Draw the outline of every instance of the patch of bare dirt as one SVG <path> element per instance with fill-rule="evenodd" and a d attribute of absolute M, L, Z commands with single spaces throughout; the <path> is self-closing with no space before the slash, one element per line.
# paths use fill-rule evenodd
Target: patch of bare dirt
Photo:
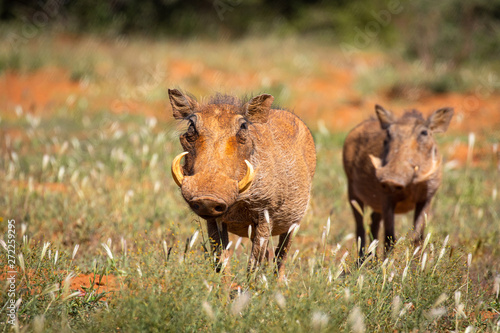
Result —
<path fill-rule="evenodd" d="M 72 279 L 70 287 L 71 290 L 79 290 L 83 294 L 91 288 L 99 292 L 111 292 L 120 290 L 120 283 L 119 278 L 112 275 L 96 276 L 92 274 L 80 274 Z M 106 300 L 106 297 L 102 298 Z M 94 283 L 92 284 L 92 280 Z"/>
<path fill-rule="evenodd" d="M 24 112 L 28 112 L 36 114 L 43 114 L 46 112 L 50 112 L 57 107 L 67 103 L 71 103 L 74 98 L 69 97 L 84 94 L 85 90 L 78 81 L 71 80 L 70 75 L 67 71 L 57 68 L 48 67 L 29 73 L 23 74 L 10 71 L 0 76 L 0 107 L 2 114 L 14 116 L 14 111 L 17 106 L 21 106 Z"/>

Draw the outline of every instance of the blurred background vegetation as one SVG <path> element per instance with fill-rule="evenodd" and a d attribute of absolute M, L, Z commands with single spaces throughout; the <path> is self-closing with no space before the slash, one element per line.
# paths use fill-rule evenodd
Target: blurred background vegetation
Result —
<path fill-rule="evenodd" d="M 189 1 L 171 0 L 105 0 L 0 0 L 0 24 L 19 24 L 20 35 L 28 35 L 37 29 L 60 29 L 71 32 L 95 32 L 100 34 L 119 35 L 139 34 L 153 37 L 157 36 L 236 39 L 247 35 L 290 34 L 318 38 L 325 43 L 338 43 L 345 52 L 368 47 L 375 43 L 383 47 L 396 48 L 412 59 L 417 58 L 429 68 L 439 62 L 446 62 L 451 69 L 464 63 L 477 63 L 496 60 L 500 51 L 500 0 L 445 0 L 437 2 L 428 0 L 415 1 L 401 0 L 336 0 L 332 1 L 310 0 L 193 0 Z"/>

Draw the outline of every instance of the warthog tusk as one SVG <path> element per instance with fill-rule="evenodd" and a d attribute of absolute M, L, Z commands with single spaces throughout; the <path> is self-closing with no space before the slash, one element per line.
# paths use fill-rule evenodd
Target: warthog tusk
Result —
<path fill-rule="evenodd" d="M 376 157 L 375 156 L 370 154 L 369 156 L 372 163 L 375 169 L 379 169 L 382 165 L 382 162 L 380 158 Z"/>
<path fill-rule="evenodd" d="M 441 164 L 441 159 L 437 160 L 438 159 L 433 158 L 431 168 L 426 172 L 417 177 L 415 183 L 417 183 L 425 181 L 436 172 Z"/>
<path fill-rule="evenodd" d="M 181 188 L 184 177 L 180 164 L 181 158 L 189 153 L 187 152 L 183 152 L 175 157 L 172 162 L 171 170 L 172 176 L 174 180 L 179 187 Z"/>
<path fill-rule="evenodd" d="M 250 162 L 249 163 L 246 159 L 245 162 L 247 166 L 247 170 L 246 173 L 244 177 L 241 181 L 238 182 L 239 193 L 241 193 L 247 190 L 250 186 L 254 178 L 255 174 L 254 169 Z"/>

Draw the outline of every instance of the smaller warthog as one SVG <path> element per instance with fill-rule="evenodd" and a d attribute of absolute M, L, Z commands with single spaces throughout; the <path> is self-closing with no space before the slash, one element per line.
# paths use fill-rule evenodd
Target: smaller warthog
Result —
<path fill-rule="evenodd" d="M 363 258 L 365 245 L 365 233 L 362 212 L 366 204 L 373 209 L 371 216 L 371 237 L 378 240 L 378 233 L 381 220 L 384 220 L 385 240 L 385 250 L 389 250 L 395 240 L 394 229 L 394 214 L 414 210 L 414 226 L 411 237 L 417 244 L 422 240 L 426 219 L 432 198 L 440 185 L 442 176 L 440 155 L 433 134 L 446 131 L 453 115 L 453 109 L 449 108 L 438 109 L 426 119 L 416 110 L 409 111 L 399 118 L 395 118 L 392 113 L 377 104 L 375 109 L 378 120 L 372 118 L 361 123 L 348 134 L 344 143 L 343 154 L 344 169 L 348 179 L 348 196 L 356 223 L 356 235 L 360 245 L 360 258 Z"/>
<path fill-rule="evenodd" d="M 274 97 L 267 94 L 259 95 L 245 102 L 231 96 L 216 95 L 204 103 L 199 103 L 193 98 L 175 89 L 168 91 L 175 119 L 187 121 L 187 131 L 179 136 L 184 151 L 172 161 L 172 175 L 186 201 L 194 212 L 206 221 L 213 252 L 220 258 L 222 250 L 228 247 L 228 232 L 244 237 L 251 237 L 252 248 L 249 266 L 250 271 L 267 256 L 267 249 L 270 236 L 279 235 L 276 257 L 279 274 L 283 275 L 283 267 L 291 242 L 291 230 L 294 224 L 299 224 L 306 210 L 309 201 L 311 184 L 316 164 L 316 154 L 312 136 L 306 125 L 294 114 L 285 110 L 271 108 Z M 185 163 L 181 166 L 180 161 L 185 155 Z"/>

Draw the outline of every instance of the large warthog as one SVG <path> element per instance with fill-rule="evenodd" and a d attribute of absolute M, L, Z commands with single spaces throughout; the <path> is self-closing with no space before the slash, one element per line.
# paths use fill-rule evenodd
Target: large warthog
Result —
<path fill-rule="evenodd" d="M 348 196 L 355 219 L 357 240 L 360 240 L 360 258 L 364 256 L 365 236 L 362 212 L 366 204 L 373 209 L 371 216 L 371 237 L 377 240 L 381 220 L 384 220 L 385 246 L 387 252 L 395 240 L 394 229 L 394 214 L 414 210 L 414 225 L 411 238 L 418 244 L 422 240 L 426 219 L 432 198 L 440 185 L 442 176 L 440 155 L 433 134 L 446 131 L 453 115 L 453 109 L 449 108 L 438 109 L 425 120 L 419 111 L 413 110 L 396 119 L 391 112 L 376 104 L 375 109 L 378 120 L 370 119 L 363 122 L 356 127 L 347 135 L 343 150 L 343 159 L 344 169 L 348 179 Z"/>
<path fill-rule="evenodd" d="M 213 252 L 219 257 L 228 244 L 228 232 L 247 238 L 251 229 L 252 250 L 249 265 L 249 271 L 266 257 L 269 236 L 280 235 L 276 251 L 276 264 L 281 277 L 283 273 L 283 267 L 291 242 L 290 228 L 294 224 L 299 224 L 308 206 L 312 178 L 315 172 L 316 160 L 314 141 L 308 128 L 298 117 L 288 111 L 270 108 L 275 97 L 267 94 L 259 95 L 246 102 L 230 96 L 216 95 L 204 103 L 199 103 L 193 98 L 175 90 L 168 90 L 174 118 L 187 121 L 187 131 L 179 136 L 184 151 L 172 161 L 172 174 L 175 181 L 180 187 L 182 195 L 193 211 L 207 221 L 207 227 Z M 179 164 L 183 156 L 185 160 L 184 165 Z"/>

